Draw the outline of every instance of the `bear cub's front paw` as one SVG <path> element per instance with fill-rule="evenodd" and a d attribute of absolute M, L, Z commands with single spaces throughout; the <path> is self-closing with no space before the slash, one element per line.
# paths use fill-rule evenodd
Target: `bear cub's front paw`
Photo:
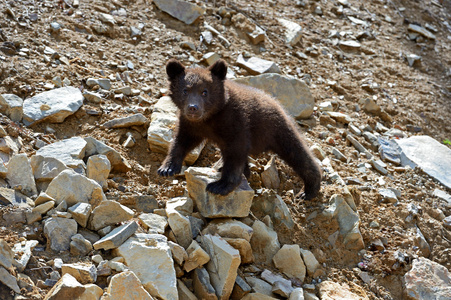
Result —
<path fill-rule="evenodd" d="M 229 194 L 230 193 L 235 189 L 236 185 L 233 184 L 224 180 L 219 180 L 215 182 L 213 182 L 207 185 L 206 190 L 211 193 L 220 195 L 224 196 Z"/>
<path fill-rule="evenodd" d="M 180 173 L 182 165 L 181 167 L 181 165 L 170 162 L 166 163 L 165 163 L 158 169 L 157 173 L 161 176 L 168 177 L 168 176 L 172 176 L 176 174 Z"/>

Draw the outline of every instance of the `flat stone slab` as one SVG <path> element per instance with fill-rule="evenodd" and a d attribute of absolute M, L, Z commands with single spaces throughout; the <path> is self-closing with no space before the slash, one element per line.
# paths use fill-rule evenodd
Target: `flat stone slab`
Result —
<path fill-rule="evenodd" d="M 23 101 L 19 96 L 12 94 L 1 94 L 0 97 L 0 112 L 9 116 L 11 120 L 15 122 L 19 122 L 22 120 L 23 114 Z"/>
<path fill-rule="evenodd" d="M 41 156 L 47 158 L 51 158 L 56 159 L 60 161 L 68 167 L 72 168 L 78 172 L 76 173 L 82 173 L 86 167 L 86 165 L 83 160 L 85 153 L 87 142 L 83 138 L 79 137 L 74 137 L 57 142 L 53 143 L 43 147 L 36 152 L 36 156 Z M 40 162 L 44 164 L 44 161 Z M 35 167 L 43 168 L 39 166 Z"/>
<path fill-rule="evenodd" d="M 426 173 L 437 180 L 448 188 L 451 188 L 451 151 L 447 146 L 443 145 L 434 139 L 428 136 L 413 136 L 406 139 L 396 140 L 396 142 L 400 147 L 402 152 L 401 155 L 401 162 L 402 166 L 408 165 L 413 168 L 418 167 Z"/>
<path fill-rule="evenodd" d="M 107 250 L 119 247 L 126 240 L 137 230 L 139 226 L 136 222 L 131 222 L 120 226 L 111 231 L 111 232 L 95 243 L 93 245 L 94 249 L 97 250 L 102 249 Z"/>
<path fill-rule="evenodd" d="M 84 139 L 87 143 L 85 157 L 88 157 L 93 155 L 100 154 L 105 155 L 111 163 L 112 171 L 121 172 L 126 172 L 132 169 L 128 161 L 119 154 L 116 150 L 102 142 L 97 140 L 92 137 L 85 137 Z"/>
<path fill-rule="evenodd" d="M 237 60 L 236 64 L 241 67 L 245 69 L 252 75 L 259 75 L 265 73 L 281 73 L 280 69 L 279 68 L 276 63 L 256 57 L 245 58 L 240 54 L 237 59 Z"/>
<path fill-rule="evenodd" d="M 66 117 L 76 112 L 83 104 L 84 97 L 79 89 L 74 87 L 64 87 L 41 93 L 25 100 L 23 104 L 23 121 L 26 126 L 30 126 L 43 121 L 47 121 L 53 123 L 60 123 L 64 121 Z"/>
<path fill-rule="evenodd" d="M 308 86 L 304 81 L 277 74 L 264 74 L 256 76 L 249 76 L 233 80 L 236 82 L 254 87 L 262 90 L 277 99 L 289 115 L 296 119 L 302 119 L 309 118 L 313 112 L 315 101 Z"/>
<path fill-rule="evenodd" d="M 161 10 L 167 13 L 173 17 L 183 22 L 188 25 L 193 23 L 201 16 L 205 13 L 205 8 L 196 5 L 185 1 L 177 0 L 154 0 L 153 3 Z"/>
<path fill-rule="evenodd" d="M 143 114 L 139 113 L 127 117 L 114 119 L 104 123 L 103 126 L 107 128 L 124 128 L 134 126 L 139 126 L 144 125 L 149 121 Z"/>

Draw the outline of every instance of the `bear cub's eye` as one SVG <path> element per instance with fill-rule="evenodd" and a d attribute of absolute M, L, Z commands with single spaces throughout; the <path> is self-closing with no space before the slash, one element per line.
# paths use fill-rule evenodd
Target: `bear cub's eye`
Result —
<path fill-rule="evenodd" d="M 187 95 L 188 93 L 188 91 L 185 87 L 183 90 L 183 95 Z"/>
<path fill-rule="evenodd" d="M 202 92 L 202 96 L 206 97 L 208 93 L 207 90 L 205 90 Z"/>

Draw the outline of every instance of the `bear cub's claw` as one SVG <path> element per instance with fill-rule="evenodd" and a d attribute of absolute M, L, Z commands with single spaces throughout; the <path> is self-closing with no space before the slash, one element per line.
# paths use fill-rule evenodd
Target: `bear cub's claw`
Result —
<path fill-rule="evenodd" d="M 207 191 L 213 194 L 216 194 L 224 196 L 229 194 L 230 193 L 234 190 L 236 186 L 224 180 L 219 180 L 215 182 L 213 182 L 208 184 L 206 188 Z"/>
<path fill-rule="evenodd" d="M 168 163 L 170 164 L 165 164 L 160 167 L 157 172 L 160 176 L 166 177 L 175 175 L 176 174 L 180 173 L 181 169 L 181 166 L 178 166 L 172 163 Z"/>

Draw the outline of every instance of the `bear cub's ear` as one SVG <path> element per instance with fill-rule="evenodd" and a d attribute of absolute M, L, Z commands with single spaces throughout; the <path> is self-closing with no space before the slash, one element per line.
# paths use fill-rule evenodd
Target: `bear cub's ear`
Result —
<path fill-rule="evenodd" d="M 184 73 L 185 69 L 185 68 L 178 60 L 174 59 L 170 59 L 166 65 L 166 72 L 170 80 L 172 80 L 176 78 L 178 76 Z"/>
<path fill-rule="evenodd" d="M 215 62 L 212 66 L 209 67 L 210 72 L 221 80 L 223 80 L 226 78 L 227 72 L 227 64 L 224 60 L 220 59 L 219 60 Z"/>

